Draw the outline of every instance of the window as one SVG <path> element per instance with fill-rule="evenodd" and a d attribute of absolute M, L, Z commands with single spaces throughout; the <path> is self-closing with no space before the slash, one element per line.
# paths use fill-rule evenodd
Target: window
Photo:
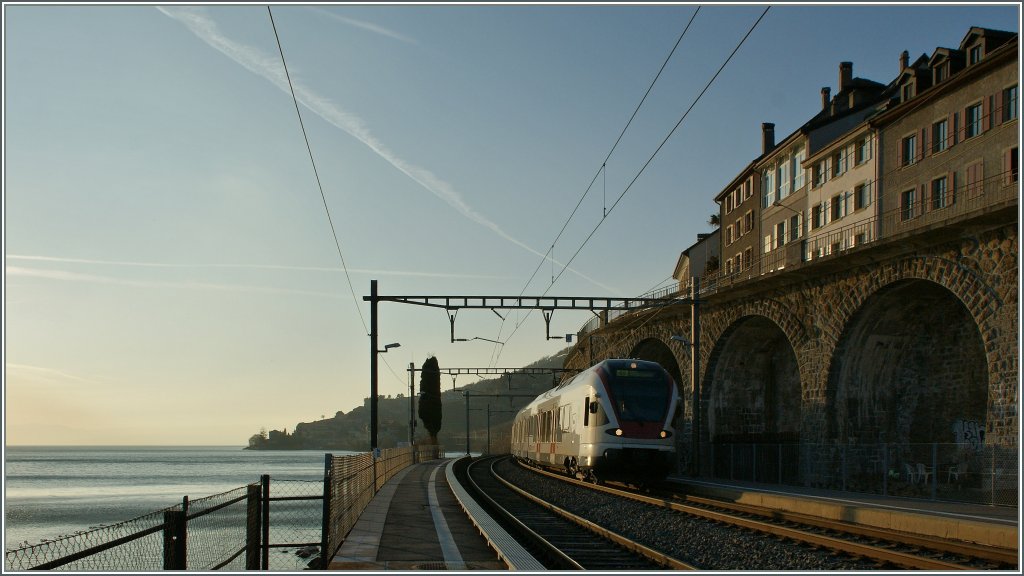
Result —
<path fill-rule="evenodd" d="M 730 245 L 733 241 L 733 229 L 731 225 L 728 225 L 725 230 L 725 241 L 726 245 Z"/>
<path fill-rule="evenodd" d="M 817 204 L 812 207 L 811 215 L 812 225 L 812 229 L 820 228 L 823 224 L 822 219 L 822 204 Z"/>
<path fill-rule="evenodd" d="M 917 138 L 915 134 L 904 138 L 901 142 L 902 151 L 901 158 L 902 166 L 907 166 L 913 164 L 916 160 L 917 153 L 916 155 Z"/>
<path fill-rule="evenodd" d="M 812 170 L 812 181 L 814 188 L 823 185 L 827 179 L 827 163 L 823 160 L 813 165 Z"/>
<path fill-rule="evenodd" d="M 832 167 L 833 169 L 832 176 L 835 177 L 839 176 L 846 172 L 846 157 L 845 150 L 840 150 L 833 154 L 832 159 Z"/>
<path fill-rule="evenodd" d="M 767 254 L 771 251 L 772 247 L 772 237 L 769 233 L 769 235 L 764 236 L 763 247 L 763 253 Z"/>
<path fill-rule="evenodd" d="M 913 84 L 908 83 L 902 87 L 902 101 L 908 101 L 913 97 L 914 93 Z"/>
<path fill-rule="evenodd" d="M 932 210 L 944 208 L 948 205 L 947 188 L 947 177 L 943 176 L 932 181 L 931 186 L 931 208 Z"/>
<path fill-rule="evenodd" d="M 743 235 L 742 219 L 737 219 L 734 225 L 735 233 L 735 237 L 737 240 Z"/>
<path fill-rule="evenodd" d="M 869 138 L 865 137 L 857 141 L 855 145 L 855 164 L 858 165 L 862 164 L 870 159 L 871 155 L 870 142 Z"/>
<path fill-rule="evenodd" d="M 981 59 L 981 45 L 975 45 L 969 49 L 969 64 L 972 65 L 978 63 Z"/>
<path fill-rule="evenodd" d="M 845 207 L 844 194 L 840 192 L 840 194 L 832 197 L 831 204 L 831 220 L 837 220 L 845 216 Z"/>
<path fill-rule="evenodd" d="M 734 262 L 732 258 L 725 260 L 726 267 L 725 265 L 725 270 L 727 274 L 730 274 L 734 272 Z"/>
<path fill-rule="evenodd" d="M 855 186 L 854 191 L 854 207 L 856 211 L 867 207 L 870 203 L 870 186 L 866 183 Z"/>
<path fill-rule="evenodd" d="M 793 190 L 794 192 L 804 187 L 805 183 L 805 176 L 802 164 L 806 158 L 805 149 L 801 146 L 795 152 L 791 160 L 791 172 L 793 179 Z"/>
<path fill-rule="evenodd" d="M 932 125 L 931 147 L 931 151 L 933 154 L 945 150 L 947 146 L 947 128 L 948 120 L 944 120 L 937 122 Z"/>
<path fill-rule="evenodd" d="M 762 207 L 766 208 L 774 203 L 775 199 L 774 177 L 774 170 L 768 169 L 764 171 L 762 176 L 763 194 Z"/>
<path fill-rule="evenodd" d="M 1003 122 L 1006 122 L 1017 118 L 1018 94 L 1018 88 L 1016 85 L 1003 90 L 1002 95 L 1002 113 L 1001 118 Z"/>
<path fill-rule="evenodd" d="M 948 76 L 948 63 L 944 63 L 935 68 L 934 73 L 934 81 L 936 84 L 945 80 Z"/>
<path fill-rule="evenodd" d="M 794 215 L 790 218 L 789 227 L 789 242 L 794 241 L 799 238 L 800 234 L 800 223 L 801 215 Z"/>
<path fill-rule="evenodd" d="M 784 220 L 776 225 L 775 248 L 780 248 L 785 244 L 786 232 L 786 221 Z"/>
<path fill-rule="evenodd" d="M 749 268 L 752 264 L 752 248 L 747 247 L 744 251 L 743 256 L 744 267 Z"/>
<path fill-rule="evenodd" d="M 915 206 L 916 190 L 913 189 L 902 192 L 901 196 L 901 204 L 900 208 L 902 221 L 906 221 L 912 219 L 915 215 Z"/>
<path fill-rule="evenodd" d="M 748 233 L 752 231 L 753 225 L 753 212 L 748 210 L 744 216 L 743 229 L 743 233 Z"/>
<path fill-rule="evenodd" d="M 980 103 L 967 108 L 965 121 L 966 139 L 977 135 L 981 133 L 982 113 L 982 106 Z"/>
<path fill-rule="evenodd" d="M 966 183 L 965 190 L 968 198 L 974 198 L 983 193 L 984 173 L 984 161 L 979 161 L 970 165 L 965 168 Z"/>

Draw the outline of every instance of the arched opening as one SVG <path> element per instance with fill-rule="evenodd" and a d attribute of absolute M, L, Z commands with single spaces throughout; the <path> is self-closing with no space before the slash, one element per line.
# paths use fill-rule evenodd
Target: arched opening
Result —
<path fill-rule="evenodd" d="M 664 368 L 674 380 L 681 393 L 683 384 L 679 365 L 671 349 L 663 342 L 655 338 L 650 338 L 642 341 L 636 345 L 629 357 L 656 362 Z"/>
<path fill-rule="evenodd" d="M 799 468 L 799 448 L 801 425 L 801 384 L 795 351 L 785 334 L 775 322 L 760 316 L 749 316 L 739 320 L 727 329 L 716 345 L 709 362 L 702 397 L 705 401 L 705 419 L 711 466 L 704 469 L 715 477 L 777 483 L 797 481 Z"/>
<path fill-rule="evenodd" d="M 948 468 L 963 465 L 980 471 L 988 402 L 988 370 L 983 340 L 974 319 L 960 300 L 945 287 L 927 280 L 905 280 L 888 286 L 869 298 L 852 317 L 839 340 L 831 360 L 827 392 L 828 435 L 845 461 L 846 477 L 855 483 L 877 483 L 886 474 L 890 492 L 929 492 L 927 477 L 943 471 L 942 482 L 951 479 Z M 970 474 L 958 468 L 960 478 L 970 478 Z"/>

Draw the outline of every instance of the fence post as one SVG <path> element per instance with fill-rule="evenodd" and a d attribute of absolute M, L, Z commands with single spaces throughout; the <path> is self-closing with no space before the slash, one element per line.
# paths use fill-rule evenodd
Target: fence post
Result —
<path fill-rule="evenodd" d="M 251 484 L 247 486 L 246 515 L 247 519 L 246 526 L 246 570 L 260 570 L 260 565 L 261 506 L 260 491 L 260 485 Z"/>
<path fill-rule="evenodd" d="M 182 511 L 170 510 L 164 512 L 163 547 L 163 570 L 187 570 L 187 539 L 186 520 L 188 505 L 188 499 L 186 495 L 183 499 Z"/>
<path fill-rule="evenodd" d="M 263 570 L 269 570 L 269 555 L 270 539 L 269 535 L 270 529 L 270 476 L 266 474 L 260 476 L 261 480 L 262 503 L 261 510 L 262 514 L 261 531 L 262 531 L 261 544 L 262 560 L 261 565 Z"/>
<path fill-rule="evenodd" d="M 322 531 L 321 540 L 321 570 L 327 570 L 331 559 L 330 557 L 333 551 L 328 550 L 330 544 L 332 492 L 333 462 L 333 456 L 329 453 L 325 453 L 325 463 L 323 491 Z"/>
<path fill-rule="evenodd" d="M 882 446 L 883 480 L 883 496 L 887 495 L 887 488 L 889 473 L 888 455 L 887 444 L 883 442 Z"/>
<path fill-rule="evenodd" d="M 936 499 L 937 491 L 937 480 L 939 472 L 937 462 L 937 443 L 932 442 L 932 458 L 931 467 L 932 473 L 931 496 L 932 501 Z"/>

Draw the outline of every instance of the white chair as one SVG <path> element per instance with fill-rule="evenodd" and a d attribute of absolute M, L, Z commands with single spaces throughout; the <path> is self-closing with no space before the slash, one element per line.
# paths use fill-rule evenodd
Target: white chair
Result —
<path fill-rule="evenodd" d="M 917 474 L 914 470 L 909 463 L 904 463 L 904 467 L 906 476 L 908 481 L 913 484 L 917 482 Z"/>
<path fill-rule="evenodd" d="M 966 473 L 967 469 L 967 462 L 962 461 L 954 465 L 949 467 L 947 475 L 947 483 L 951 483 L 954 478 L 959 482 L 959 476 Z"/>
<path fill-rule="evenodd" d="M 924 484 L 928 484 L 928 480 L 932 473 L 923 463 L 916 463 L 918 479 L 921 479 Z"/>

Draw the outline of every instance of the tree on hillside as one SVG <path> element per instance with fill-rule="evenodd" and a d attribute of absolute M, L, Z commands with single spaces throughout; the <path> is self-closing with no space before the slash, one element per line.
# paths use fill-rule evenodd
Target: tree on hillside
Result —
<path fill-rule="evenodd" d="M 437 435 L 441 427 L 442 417 L 442 407 L 440 389 L 440 370 L 436 357 L 430 356 L 421 367 L 420 392 L 418 414 L 430 436 L 431 444 L 437 444 Z"/>

